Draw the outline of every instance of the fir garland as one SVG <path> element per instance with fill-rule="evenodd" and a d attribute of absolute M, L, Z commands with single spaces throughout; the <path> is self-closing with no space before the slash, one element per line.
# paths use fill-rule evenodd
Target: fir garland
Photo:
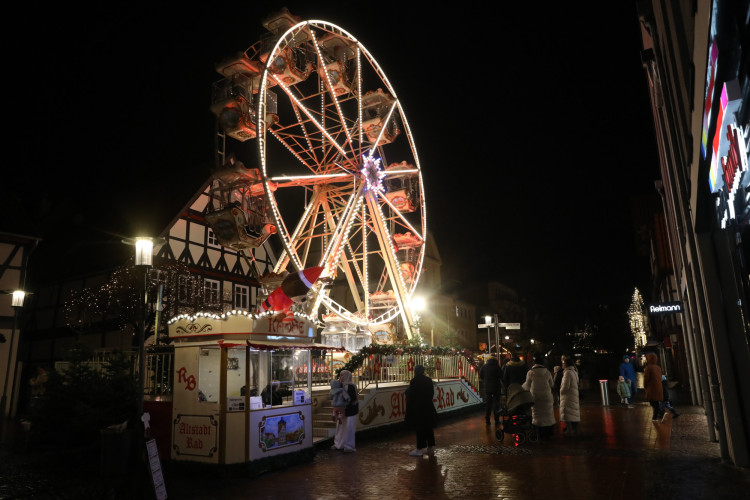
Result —
<path fill-rule="evenodd" d="M 352 355 L 349 361 L 343 366 L 335 371 L 338 377 L 341 370 L 347 370 L 352 372 L 361 367 L 365 359 L 369 358 L 374 355 L 400 355 L 404 354 L 419 355 L 443 355 L 462 356 L 466 358 L 469 364 L 478 370 L 479 366 L 475 362 L 471 355 L 471 351 L 467 349 L 462 350 L 452 347 L 430 346 L 425 347 L 406 344 L 394 344 L 390 345 L 372 345 L 364 347 L 357 353 Z"/>

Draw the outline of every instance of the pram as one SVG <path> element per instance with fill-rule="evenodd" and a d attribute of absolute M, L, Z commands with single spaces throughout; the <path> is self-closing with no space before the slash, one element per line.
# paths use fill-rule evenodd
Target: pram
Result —
<path fill-rule="evenodd" d="M 498 417 L 501 421 L 501 426 L 496 429 L 495 435 L 497 440 L 503 442 L 505 433 L 511 433 L 514 437 L 514 442 L 516 446 L 523 444 L 525 441 L 536 442 L 539 440 L 539 432 L 537 428 L 532 425 L 531 409 L 534 404 L 534 400 L 530 391 L 524 390 L 520 384 L 510 384 L 507 393 L 506 404 L 501 406 L 497 412 Z"/>

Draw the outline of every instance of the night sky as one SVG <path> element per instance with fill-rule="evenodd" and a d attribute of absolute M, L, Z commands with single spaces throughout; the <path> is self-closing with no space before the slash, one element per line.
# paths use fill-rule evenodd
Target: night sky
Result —
<path fill-rule="evenodd" d="M 195 6 L 176 2 L 171 9 L 144 3 L 105 3 L 79 12 L 62 5 L 13 16 L 23 24 L 23 37 L 5 41 L 7 124 L 12 130 L 7 146 L 14 161 L 4 167 L 3 202 L 9 212 L 22 207 L 23 215 L 6 221 L 0 229 L 41 236 L 51 245 L 71 223 L 95 233 L 106 231 L 104 220 L 141 216 L 131 200 L 178 191 L 177 185 L 197 188 L 209 174 L 214 154 L 214 117 L 209 111 L 211 83 L 220 79 L 214 63 L 253 44 L 264 33 L 261 18 L 285 5 L 301 19 L 319 19 L 338 24 L 358 38 L 379 62 L 399 95 L 414 134 L 426 185 L 428 226 L 434 232 L 444 261 L 444 279 L 466 283 L 497 279 L 517 288 L 555 318 L 564 330 L 580 325 L 597 305 L 608 304 L 624 329 L 626 310 L 634 285 L 647 292 L 648 263 L 636 254 L 630 208 L 632 195 L 653 194 L 658 167 L 645 75 L 639 61 L 640 39 L 635 2 L 554 2 L 543 6 L 534 2 L 498 2 L 494 8 L 418 8 L 409 2 L 349 2 L 202 2 Z"/>

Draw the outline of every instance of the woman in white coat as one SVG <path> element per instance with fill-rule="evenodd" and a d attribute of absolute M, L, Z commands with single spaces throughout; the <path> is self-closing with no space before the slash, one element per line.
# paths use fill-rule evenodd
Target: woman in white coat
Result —
<path fill-rule="evenodd" d="M 531 369 L 527 372 L 526 380 L 522 387 L 526 390 L 530 391 L 534 399 L 534 404 L 532 408 L 532 424 L 540 429 L 540 436 L 543 438 L 548 438 L 552 436 L 554 426 L 556 423 L 553 406 L 554 402 L 553 393 L 553 387 L 554 383 L 550 372 L 544 365 L 544 354 L 538 353 L 534 355 L 534 364 Z"/>
<path fill-rule="evenodd" d="M 580 420 L 579 391 L 579 378 L 573 360 L 566 356 L 562 362 L 563 374 L 560 391 L 560 415 L 561 419 L 567 426 L 562 430 L 567 432 L 570 435 L 575 437 L 578 433 L 578 424 Z"/>

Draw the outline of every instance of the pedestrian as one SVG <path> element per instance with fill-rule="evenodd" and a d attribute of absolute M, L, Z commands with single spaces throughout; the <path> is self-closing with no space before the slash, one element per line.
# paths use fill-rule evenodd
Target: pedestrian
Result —
<path fill-rule="evenodd" d="M 486 425 L 490 425 L 490 416 L 492 413 L 496 425 L 500 424 L 498 410 L 500 402 L 502 387 L 502 375 L 499 363 L 495 355 L 491 355 L 485 364 L 480 368 L 478 376 L 480 381 L 482 381 L 485 395 L 485 401 L 486 405 L 485 412 Z"/>
<path fill-rule="evenodd" d="M 534 404 L 532 407 L 532 425 L 538 427 L 540 436 L 545 439 L 551 438 L 556 420 L 553 407 L 554 402 L 553 391 L 554 382 L 551 374 L 544 364 L 544 355 L 537 352 L 534 356 L 534 364 L 527 373 L 526 380 L 522 386 L 525 390 L 530 391 L 534 399 Z"/>
<path fill-rule="evenodd" d="M 521 360 L 516 354 L 505 365 L 503 372 L 503 383 L 506 389 L 512 384 L 517 384 L 522 385 L 526 379 L 526 374 L 528 370 L 525 362 Z"/>
<path fill-rule="evenodd" d="M 631 361 L 631 358 L 629 354 L 625 354 L 622 358 L 622 362 L 619 366 L 619 373 L 630 386 L 630 395 L 626 404 L 630 405 L 635 399 L 637 391 L 636 382 L 636 376 L 634 367 Z"/>
<path fill-rule="evenodd" d="M 578 436 L 578 425 L 580 421 L 579 390 L 579 379 L 577 371 L 573 362 L 570 358 L 564 357 L 562 361 L 562 370 L 563 374 L 561 383 L 560 394 L 560 413 L 561 419 L 565 424 L 563 431 L 568 433 L 571 436 Z"/>
<path fill-rule="evenodd" d="M 554 404 L 555 408 L 560 406 L 560 391 L 562 379 L 563 374 L 561 366 L 555 366 L 553 370 L 553 394 L 555 402 Z"/>
<path fill-rule="evenodd" d="M 630 392 L 630 383 L 624 379 L 624 378 L 621 374 L 618 379 L 617 392 L 621 399 L 621 405 L 626 408 L 630 408 L 631 407 L 628 403 L 631 393 Z"/>
<path fill-rule="evenodd" d="M 425 369 L 423 365 L 415 365 L 414 370 L 414 375 L 406 391 L 406 406 L 405 423 L 416 431 L 416 448 L 408 454 L 412 456 L 421 456 L 425 454 L 433 454 L 435 445 L 434 428 L 437 421 L 437 412 L 433 402 L 434 388 L 432 379 L 425 374 Z"/>
<path fill-rule="evenodd" d="M 673 414 L 673 418 L 678 418 L 680 415 L 676 410 L 671 403 L 669 396 L 668 387 L 668 382 L 666 376 L 662 374 L 662 380 L 661 382 L 662 386 L 663 398 L 661 407 L 662 417 L 662 422 L 666 415 L 666 410 Z"/>
<path fill-rule="evenodd" d="M 332 415 L 333 421 L 340 425 L 343 421 L 346 406 L 350 400 L 350 397 L 347 390 L 344 389 L 339 379 L 333 379 L 331 382 L 331 389 L 329 392 L 329 399 L 332 400 L 332 408 L 333 406 Z"/>
<path fill-rule="evenodd" d="M 644 386 L 646 399 L 652 407 L 652 422 L 658 423 L 662 416 L 661 404 L 663 400 L 663 393 L 661 381 L 662 371 L 658 363 L 658 358 L 655 353 L 648 353 L 646 356 L 646 365 L 644 369 Z"/>
<path fill-rule="evenodd" d="M 341 370 L 339 376 L 339 380 L 342 386 L 347 392 L 349 396 L 349 403 L 345 406 L 343 422 L 337 426 L 332 449 L 341 450 L 348 452 L 352 452 L 356 451 L 355 444 L 355 437 L 357 421 L 357 415 L 359 410 L 358 401 L 358 396 L 356 388 L 352 381 L 352 373 L 347 370 Z"/>

